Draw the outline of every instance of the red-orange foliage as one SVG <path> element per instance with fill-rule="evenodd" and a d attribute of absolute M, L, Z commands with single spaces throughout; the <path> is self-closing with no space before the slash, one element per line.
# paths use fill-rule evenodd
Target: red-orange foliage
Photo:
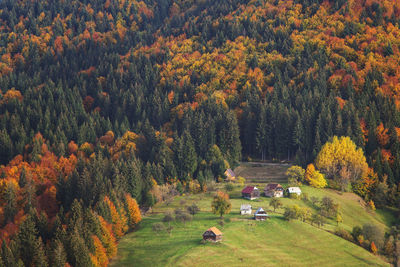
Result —
<path fill-rule="evenodd" d="M 3 101 L 6 103 L 12 99 L 16 99 L 20 101 L 22 101 L 23 98 L 21 92 L 13 88 L 9 90 L 3 95 Z"/>
<path fill-rule="evenodd" d="M 101 232 L 102 234 L 100 239 L 101 239 L 103 246 L 106 250 L 106 253 L 109 258 L 111 258 L 115 256 L 117 251 L 116 242 L 116 240 L 112 232 L 112 225 L 108 223 L 100 216 L 98 216 L 101 226 Z"/>
<path fill-rule="evenodd" d="M 94 98 L 90 96 L 86 96 L 83 101 L 84 108 L 86 112 L 90 112 L 92 108 L 92 106 L 94 102 Z"/>
<path fill-rule="evenodd" d="M 78 150 L 78 146 L 74 141 L 70 141 L 68 144 L 68 150 L 69 154 L 76 154 Z"/>
<path fill-rule="evenodd" d="M 103 245 L 99 238 L 95 235 L 92 236 L 92 237 L 95 250 L 94 255 L 91 255 L 92 262 L 94 266 L 99 266 L 103 267 L 107 266 L 109 261 L 108 259 L 106 250 Z"/>
<path fill-rule="evenodd" d="M 112 225 L 112 229 L 117 239 L 121 238 L 128 229 L 127 222 L 124 209 L 120 209 L 118 212 L 117 209 L 113 202 L 106 196 L 105 198 L 104 196 L 104 201 L 107 205 L 109 209 L 111 215 Z"/>
<path fill-rule="evenodd" d="M 389 141 L 388 129 L 385 128 L 383 124 L 384 123 L 380 123 L 377 127 L 376 129 L 376 133 L 379 144 L 383 147 L 387 145 Z"/>
<path fill-rule="evenodd" d="M 141 215 L 139 207 L 135 199 L 134 199 L 128 194 L 126 194 L 126 200 L 127 210 L 129 221 L 129 225 L 132 230 L 141 220 Z"/>
<path fill-rule="evenodd" d="M 371 243 L 371 248 L 370 246 L 371 251 L 373 254 L 377 254 L 377 250 L 378 251 L 376 246 L 373 240 Z"/>

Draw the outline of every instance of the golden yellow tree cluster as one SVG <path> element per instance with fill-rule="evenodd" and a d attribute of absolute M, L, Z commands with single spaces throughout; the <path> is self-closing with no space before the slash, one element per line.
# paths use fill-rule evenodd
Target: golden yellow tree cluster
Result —
<path fill-rule="evenodd" d="M 331 142 L 327 142 L 322 148 L 315 161 L 317 168 L 327 175 L 328 178 L 333 179 L 339 183 L 343 191 L 349 182 L 356 182 L 361 179 L 362 179 L 368 175 L 368 165 L 362 149 L 357 147 L 353 141 L 348 137 L 340 137 L 334 136 Z"/>

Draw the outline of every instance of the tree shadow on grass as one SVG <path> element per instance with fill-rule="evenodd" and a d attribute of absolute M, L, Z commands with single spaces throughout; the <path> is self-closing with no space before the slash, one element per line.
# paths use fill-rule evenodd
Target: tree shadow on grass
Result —
<path fill-rule="evenodd" d="M 368 260 L 366 259 L 353 254 L 347 251 L 346 252 L 346 253 L 353 257 L 369 266 L 373 266 L 377 263 Z"/>

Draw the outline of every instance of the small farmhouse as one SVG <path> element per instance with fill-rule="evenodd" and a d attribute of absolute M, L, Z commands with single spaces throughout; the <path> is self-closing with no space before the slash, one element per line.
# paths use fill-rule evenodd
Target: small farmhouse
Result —
<path fill-rule="evenodd" d="M 269 217 L 266 212 L 265 212 L 263 208 L 259 207 L 261 208 L 258 208 L 256 212 L 254 214 L 254 219 L 257 220 L 263 221 L 267 219 Z"/>
<path fill-rule="evenodd" d="M 240 208 L 240 214 L 243 215 L 251 215 L 252 213 L 252 208 L 250 204 L 242 204 Z"/>
<path fill-rule="evenodd" d="M 258 198 L 259 198 L 260 194 L 259 189 L 256 187 L 250 186 L 246 186 L 242 191 L 242 197 L 247 199 L 252 200 Z"/>
<path fill-rule="evenodd" d="M 298 187 L 290 187 L 288 188 L 287 189 L 287 193 L 290 194 L 297 194 L 299 197 L 301 194 L 302 193 L 300 188 Z"/>
<path fill-rule="evenodd" d="M 229 181 L 234 181 L 236 179 L 236 175 L 233 171 L 233 170 L 229 168 L 230 169 L 227 169 L 224 173 L 226 177 L 226 180 Z"/>
<path fill-rule="evenodd" d="M 283 193 L 284 191 L 283 187 L 279 184 L 275 183 L 270 183 L 272 184 L 268 184 L 264 189 L 264 192 L 265 196 L 270 197 L 283 197 Z"/>
<path fill-rule="evenodd" d="M 222 232 L 218 229 L 216 227 L 212 227 L 205 231 L 203 235 L 203 240 L 208 241 L 217 242 L 222 241 Z"/>

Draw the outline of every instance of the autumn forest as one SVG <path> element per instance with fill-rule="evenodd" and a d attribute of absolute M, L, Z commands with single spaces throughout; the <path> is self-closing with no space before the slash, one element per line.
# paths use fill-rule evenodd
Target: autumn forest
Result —
<path fill-rule="evenodd" d="M 353 191 L 378 207 L 400 207 L 400 3 L 395 0 L 213 0 L 81 0 L 61 1 L 39 0 L 1 0 L 0 6 L 0 266 L 106 266 L 116 254 L 116 242 L 140 222 L 142 212 L 169 195 L 207 191 L 208 181 L 221 181 L 227 168 L 234 168 L 241 161 L 260 160 L 293 162 L 303 168 L 315 161 L 324 144 L 336 136 L 348 136 L 365 155 L 369 170 L 341 190 Z M 328 179 L 328 187 L 339 188 L 337 181 Z"/>

